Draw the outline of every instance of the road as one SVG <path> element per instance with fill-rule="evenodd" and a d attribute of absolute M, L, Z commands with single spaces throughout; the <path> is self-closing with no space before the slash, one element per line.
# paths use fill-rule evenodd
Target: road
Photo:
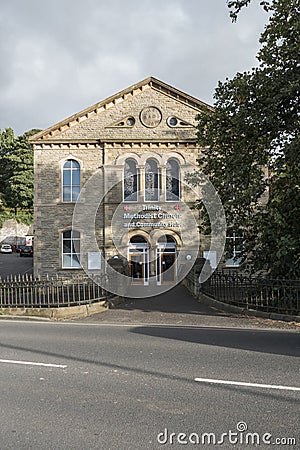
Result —
<path fill-rule="evenodd" d="M 267 443 L 282 442 L 272 448 L 300 448 L 299 421 L 300 379 L 299 374 L 300 334 L 296 329 L 280 329 L 266 321 L 266 326 L 249 319 L 223 315 L 206 307 L 202 310 L 196 303 L 192 309 L 186 305 L 179 311 L 171 311 L 154 299 L 147 309 L 144 303 L 132 302 L 118 310 L 110 311 L 97 318 L 66 322 L 1 321 L 0 373 L 1 381 L 1 425 L 0 450 L 37 449 L 99 449 L 124 450 L 195 447 L 195 441 L 205 439 L 202 448 L 211 448 L 207 440 L 225 441 L 220 447 L 224 449 L 241 449 L 258 447 L 244 444 L 247 435 L 250 443 L 260 441 L 259 448 L 271 448 Z M 297 439 L 295 445 L 285 445 L 289 439 Z M 240 444 L 232 445 L 237 438 Z M 184 291 L 176 291 L 182 297 Z"/>
<path fill-rule="evenodd" d="M 20 257 L 19 253 L 5 254 L 0 253 L 0 277 L 5 278 L 11 275 L 18 275 L 33 274 L 33 257 Z"/>

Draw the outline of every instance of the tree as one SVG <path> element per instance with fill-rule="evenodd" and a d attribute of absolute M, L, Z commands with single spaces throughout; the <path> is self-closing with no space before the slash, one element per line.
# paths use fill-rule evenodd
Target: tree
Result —
<path fill-rule="evenodd" d="M 7 155 L 11 153 L 13 145 L 15 139 L 14 132 L 11 128 L 8 128 L 3 131 L 0 130 L 0 154 L 1 158 L 0 173 L 0 183 L 1 209 L 5 208 L 5 195 L 4 193 L 6 189 L 6 181 L 8 168 L 7 163 Z"/>
<path fill-rule="evenodd" d="M 230 10 L 230 18 L 231 16 L 233 22 L 236 22 L 239 13 L 243 7 L 248 6 L 251 2 L 253 0 L 227 0 L 227 3 Z M 260 5 L 266 10 L 264 11 L 269 11 L 271 0 L 260 0 Z"/>
<path fill-rule="evenodd" d="M 31 211 L 33 206 L 33 150 L 32 145 L 28 142 L 28 138 L 37 132 L 37 130 L 32 130 L 21 136 L 15 137 L 12 129 L 9 128 L 2 132 L 0 131 L 0 150 L 2 163 L 0 171 L 1 187 L 1 197 L 3 201 L 3 206 L 13 210 L 15 215 L 20 210 L 24 210 Z"/>
<path fill-rule="evenodd" d="M 259 66 L 248 72 L 236 74 L 234 78 L 218 84 L 215 94 L 214 112 L 203 111 L 198 117 L 198 140 L 204 148 L 199 163 L 202 171 L 207 174 L 218 191 L 224 206 L 229 227 L 244 238 L 243 257 L 252 262 L 254 270 L 261 269 L 267 270 L 270 276 L 294 278 L 300 276 L 300 219 L 299 215 L 300 193 L 299 132 L 299 116 L 300 64 L 299 59 L 300 37 L 300 11 L 299 0 L 272 0 L 260 3 L 271 13 L 268 23 L 260 38 L 261 48 L 258 55 Z M 250 0 L 228 1 L 234 21 L 239 10 L 250 3 Z M 267 191 L 268 196 L 262 206 L 263 196 Z M 205 219 L 202 228 L 207 229 Z M 197 205 L 203 209 L 201 202 Z"/>

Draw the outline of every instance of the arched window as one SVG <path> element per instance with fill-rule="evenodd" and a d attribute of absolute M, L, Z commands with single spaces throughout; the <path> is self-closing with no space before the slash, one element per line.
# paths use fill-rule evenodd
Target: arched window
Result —
<path fill-rule="evenodd" d="M 177 160 L 175 159 L 169 159 L 166 166 L 166 200 L 169 201 L 178 201 L 180 198 L 180 177 L 179 164 Z"/>
<path fill-rule="evenodd" d="M 159 178 L 158 167 L 157 162 L 153 159 L 148 159 L 145 166 L 145 201 L 158 201 L 159 199 Z"/>
<path fill-rule="evenodd" d="M 63 232 L 62 237 L 62 268 L 80 268 L 80 232 L 73 230 L 68 230 Z"/>
<path fill-rule="evenodd" d="M 132 159 L 126 159 L 125 161 L 124 172 L 124 182 L 123 189 L 124 197 L 124 201 L 137 201 L 138 193 L 138 177 L 136 161 Z"/>
<path fill-rule="evenodd" d="M 147 241 L 143 236 L 139 235 L 135 235 L 131 237 L 130 242 L 130 243 L 135 244 L 147 244 Z"/>
<path fill-rule="evenodd" d="M 77 161 L 73 160 L 67 160 L 63 166 L 63 177 L 62 181 L 63 187 L 63 202 L 75 202 L 78 200 L 80 191 L 80 165 Z"/>
<path fill-rule="evenodd" d="M 165 244 L 167 243 L 171 244 L 169 243 L 176 245 L 176 241 L 175 240 L 172 236 L 164 234 L 159 237 L 157 242 L 161 244 Z"/>

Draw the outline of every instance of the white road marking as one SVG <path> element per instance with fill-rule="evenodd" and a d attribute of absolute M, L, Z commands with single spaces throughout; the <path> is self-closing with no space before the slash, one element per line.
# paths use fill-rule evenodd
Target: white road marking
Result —
<path fill-rule="evenodd" d="M 14 360 L 10 360 L 0 359 L 0 363 L 6 363 L 24 365 L 29 365 L 46 367 L 61 368 L 66 368 L 67 366 L 68 365 L 64 365 L 45 363 L 41 363 L 25 361 Z"/>
<path fill-rule="evenodd" d="M 262 384 L 243 382 L 232 381 L 222 380 L 213 379 L 199 378 L 195 378 L 196 383 L 197 382 L 208 383 L 219 384 L 230 385 L 243 386 L 259 388 L 274 389 L 283 390 L 300 391 L 300 387 L 296 387 L 277 385 Z"/>

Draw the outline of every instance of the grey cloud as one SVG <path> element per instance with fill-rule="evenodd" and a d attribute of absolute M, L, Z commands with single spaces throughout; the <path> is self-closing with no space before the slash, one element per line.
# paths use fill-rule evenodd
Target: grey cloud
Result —
<path fill-rule="evenodd" d="M 157 77 L 211 104 L 214 89 L 218 81 L 237 72 L 249 69 L 256 63 L 255 57 L 258 47 L 258 38 L 267 16 L 258 7 L 253 6 L 242 13 L 238 24 L 231 24 L 225 0 L 174 0 L 170 1 L 152 0 L 130 0 L 126 2 L 119 0 L 102 1 L 98 0 L 53 0 L 47 4 L 38 0 L 17 1 L 11 0 L 2 7 L 0 13 L 0 54 L 1 58 L 0 81 L 0 128 L 11 126 L 18 135 L 31 128 L 44 128 L 150 75 Z"/>

